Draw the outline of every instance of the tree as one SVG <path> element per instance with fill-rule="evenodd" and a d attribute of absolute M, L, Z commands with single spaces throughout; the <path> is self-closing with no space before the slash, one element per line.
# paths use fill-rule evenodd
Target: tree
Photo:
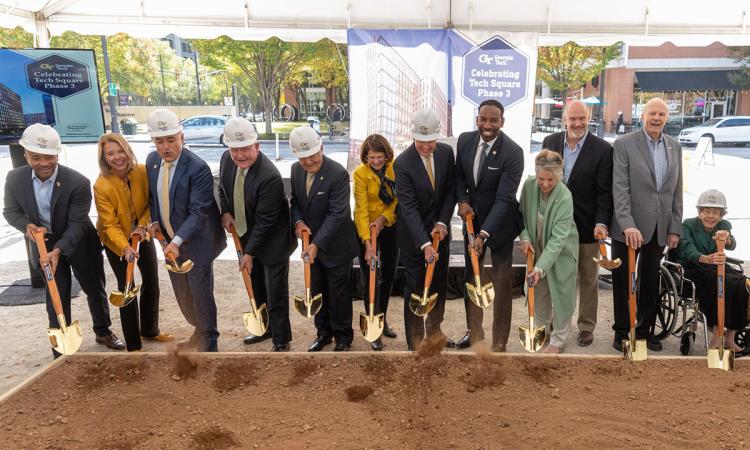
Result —
<path fill-rule="evenodd" d="M 13 29 L 8 29 L 0 28 L 0 48 L 10 48 L 14 49 L 27 48 L 32 48 L 34 45 L 33 35 L 19 26 Z"/>
<path fill-rule="evenodd" d="M 620 53 L 621 44 L 619 43 L 606 47 L 579 46 L 573 42 L 569 42 L 561 46 L 547 47 L 538 47 L 537 77 L 543 81 L 560 96 L 564 97 L 572 90 L 578 89 L 600 73 L 606 66 L 608 62 L 617 57 Z"/>
<path fill-rule="evenodd" d="M 740 63 L 740 68 L 735 71 L 730 72 L 729 77 L 730 81 L 738 85 L 743 90 L 750 90 L 750 47 L 746 46 L 741 47 L 729 47 L 730 53 L 734 58 L 735 62 Z"/>

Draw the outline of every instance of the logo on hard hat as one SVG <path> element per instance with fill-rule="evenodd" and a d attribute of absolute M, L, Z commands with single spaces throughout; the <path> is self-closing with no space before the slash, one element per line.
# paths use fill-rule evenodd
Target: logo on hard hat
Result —
<path fill-rule="evenodd" d="M 717 201 L 716 197 L 712 194 L 709 194 L 708 197 L 708 201 L 711 202 L 715 202 Z"/>
<path fill-rule="evenodd" d="M 238 131 L 236 132 L 235 133 L 235 137 L 236 137 L 238 141 L 244 141 L 245 139 L 244 133 L 242 131 Z"/>
<path fill-rule="evenodd" d="M 158 121 L 157 124 L 157 128 L 161 131 L 166 131 L 168 130 L 167 123 L 164 121 Z"/>
<path fill-rule="evenodd" d="M 46 148 L 48 143 L 47 139 L 40 137 L 38 138 L 37 139 L 37 145 L 42 148 Z"/>
<path fill-rule="evenodd" d="M 420 134 L 426 135 L 429 134 L 428 129 L 428 127 L 424 126 L 420 126 L 419 130 Z"/>
<path fill-rule="evenodd" d="M 311 147 L 310 146 L 307 142 L 303 142 L 301 143 L 300 144 L 300 148 L 302 151 L 306 151 L 310 150 Z"/>

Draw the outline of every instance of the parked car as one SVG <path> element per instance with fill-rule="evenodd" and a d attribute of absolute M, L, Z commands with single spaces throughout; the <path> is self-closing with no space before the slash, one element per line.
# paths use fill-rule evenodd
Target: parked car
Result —
<path fill-rule="evenodd" d="M 223 134 L 224 126 L 228 118 L 223 116 L 213 115 L 207 115 L 203 116 L 196 116 L 185 119 L 182 123 L 185 142 L 190 143 L 203 143 L 224 145 L 224 138 Z"/>
<path fill-rule="evenodd" d="M 707 137 L 711 139 L 713 143 L 721 143 L 741 145 L 750 143 L 750 116 L 728 116 L 709 120 L 698 126 L 684 129 L 679 133 L 679 140 L 682 144 L 691 145 L 696 145 L 701 137 Z"/>

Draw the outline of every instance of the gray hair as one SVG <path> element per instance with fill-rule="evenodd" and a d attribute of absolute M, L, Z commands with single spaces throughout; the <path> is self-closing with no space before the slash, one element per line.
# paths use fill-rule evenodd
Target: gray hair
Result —
<path fill-rule="evenodd" d="M 546 149 L 542 149 L 535 159 L 535 173 L 537 177 L 542 170 L 546 170 L 552 173 L 558 180 L 562 179 L 563 173 L 563 161 L 561 156 L 556 152 Z"/>

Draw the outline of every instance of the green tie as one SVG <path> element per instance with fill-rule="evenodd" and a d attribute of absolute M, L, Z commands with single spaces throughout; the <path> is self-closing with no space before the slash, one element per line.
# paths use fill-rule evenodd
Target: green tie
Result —
<path fill-rule="evenodd" d="M 245 169 L 238 169 L 236 178 L 235 179 L 233 194 L 234 210 L 235 228 L 239 236 L 243 236 L 247 231 L 247 226 L 245 214 L 244 189 L 245 175 Z"/>

